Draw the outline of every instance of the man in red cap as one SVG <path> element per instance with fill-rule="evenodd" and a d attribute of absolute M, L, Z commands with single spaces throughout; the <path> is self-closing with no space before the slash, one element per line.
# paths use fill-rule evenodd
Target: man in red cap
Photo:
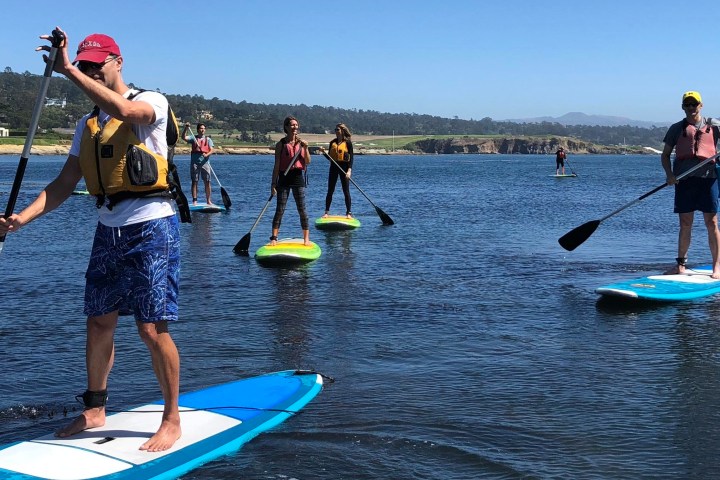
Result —
<path fill-rule="evenodd" d="M 108 35 L 92 34 L 79 43 L 76 58 L 71 62 L 67 49 L 67 35 L 59 48 L 53 70 L 71 79 L 97 107 L 79 121 L 68 157 L 60 173 L 29 206 L 20 212 L 0 221 L 0 233 L 14 232 L 31 221 L 56 208 L 70 196 L 80 179 L 84 177 L 88 190 L 97 197 L 98 222 L 86 278 L 84 311 L 87 316 L 87 390 L 80 396 L 85 406 L 83 413 L 55 434 L 60 437 L 71 436 L 83 430 L 104 425 L 108 376 L 114 360 L 114 333 L 120 315 L 134 315 L 138 332 L 150 351 L 154 371 L 158 379 L 164 400 L 164 409 L 159 430 L 139 449 L 154 452 L 169 449 L 181 435 L 180 418 L 178 408 L 180 359 L 176 346 L 169 333 L 168 323 L 178 318 L 177 301 L 179 273 L 179 229 L 175 203 L 169 194 L 166 128 L 168 123 L 168 101 L 158 92 L 131 90 L 122 78 L 123 58 L 116 42 Z M 50 46 L 44 45 L 36 50 L 51 51 Z M 52 41 L 52 36 L 44 34 L 43 39 Z"/>

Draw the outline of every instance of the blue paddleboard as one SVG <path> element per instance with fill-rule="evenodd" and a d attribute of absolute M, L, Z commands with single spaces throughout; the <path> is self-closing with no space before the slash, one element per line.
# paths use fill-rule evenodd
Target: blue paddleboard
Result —
<path fill-rule="evenodd" d="M 610 297 L 668 302 L 696 299 L 720 293 L 720 280 L 710 278 L 712 271 L 711 265 L 686 269 L 686 273 L 674 275 L 655 275 L 629 280 L 614 283 L 597 288 L 596 293 L 606 297 Z"/>
<path fill-rule="evenodd" d="M 191 212 L 210 213 L 217 213 L 227 211 L 223 204 L 217 204 L 209 205 L 206 203 L 197 203 L 196 205 L 190 204 L 189 208 Z"/>
<path fill-rule="evenodd" d="M 322 387 L 322 377 L 316 373 L 297 371 L 282 371 L 223 384 L 184 394 L 179 398 L 182 432 L 182 436 L 171 449 L 163 452 L 148 452 L 139 450 L 140 446 L 155 433 L 162 415 L 162 401 L 107 416 L 106 426 L 87 430 L 67 438 L 57 438 L 52 434 L 31 440 L 0 446 L 0 479 L 24 480 L 53 479 L 61 480 L 80 479 L 156 479 L 174 479 L 203 464 L 223 455 L 235 452 L 244 444 L 259 434 L 275 426 L 296 413 L 319 393 Z"/>

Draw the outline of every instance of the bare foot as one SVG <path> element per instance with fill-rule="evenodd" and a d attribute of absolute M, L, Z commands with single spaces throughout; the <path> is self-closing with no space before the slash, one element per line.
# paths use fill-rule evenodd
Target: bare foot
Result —
<path fill-rule="evenodd" d="M 711 278 L 716 279 L 720 279 L 720 271 L 713 271 Z"/>
<path fill-rule="evenodd" d="M 686 270 L 686 267 L 681 265 L 676 265 L 664 272 L 664 275 L 671 275 L 684 274 Z"/>
<path fill-rule="evenodd" d="M 310 246 L 311 244 L 310 240 L 308 239 L 309 240 L 304 240 L 303 244 L 306 246 Z"/>
<path fill-rule="evenodd" d="M 353 218 L 351 213 L 347 213 L 346 216 L 346 218 L 351 219 Z"/>
<path fill-rule="evenodd" d="M 207 205 L 212 206 L 216 205 L 212 202 L 212 201 L 208 199 L 207 201 Z"/>
<path fill-rule="evenodd" d="M 271 246 L 273 246 L 277 245 L 277 240 L 271 240 L 270 243 Z"/>
<path fill-rule="evenodd" d="M 326 212 L 323 216 L 322 218 L 327 218 L 329 215 L 330 214 Z"/>
<path fill-rule="evenodd" d="M 181 430 L 179 422 L 177 423 L 167 420 L 163 420 L 159 429 L 148 441 L 141 445 L 139 449 L 150 452 L 155 452 L 164 451 L 170 449 L 181 436 Z"/>
<path fill-rule="evenodd" d="M 92 408 L 83 411 L 81 415 L 77 416 L 72 422 L 54 433 L 56 437 L 64 438 L 71 436 L 85 430 L 102 426 L 105 424 L 105 412 L 104 408 Z"/>

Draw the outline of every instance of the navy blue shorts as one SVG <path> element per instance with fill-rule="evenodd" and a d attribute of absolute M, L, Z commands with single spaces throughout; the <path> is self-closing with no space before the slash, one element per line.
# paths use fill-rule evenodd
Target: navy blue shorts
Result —
<path fill-rule="evenodd" d="M 108 227 L 98 223 L 86 276 L 85 300 L 84 313 L 88 316 L 99 316 L 118 310 L 120 315 L 134 315 L 135 319 L 142 322 L 173 321 L 178 319 L 178 301 L 180 253 L 180 241 L 177 215 L 121 227 Z"/>
<path fill-rule="evenodd" d="M 688 213 L 698 211 L 705 213 L 717 213 L 719 203 L 718 196 L 720 192 L 718 186 L 718 179 L 714 178 L 688 177 L 681 180 L 675 187 L 674 213 Z"/>

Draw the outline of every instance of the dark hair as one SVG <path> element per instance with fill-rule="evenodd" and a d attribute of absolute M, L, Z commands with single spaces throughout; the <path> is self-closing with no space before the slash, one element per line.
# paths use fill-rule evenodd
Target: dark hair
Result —
<path fill-rule="evenodd" d="M 295 117 L 291 116 L 287 116 L 284 120 L 283 125 L 283 130 L 286 134 L 290 132 L 287 131 L 287 128 L 292 120 L 296 120 L 294 121 L 298 122 L 298 127 L 300 126 L 299 122 Z"/>
<path fill-rule="evenodd" d="M 204 127 L 205 127 L 207 126 L 203 123 L 198 123 L 196 126 L 196 130 L 199 130 L 201 126 Z"/>

